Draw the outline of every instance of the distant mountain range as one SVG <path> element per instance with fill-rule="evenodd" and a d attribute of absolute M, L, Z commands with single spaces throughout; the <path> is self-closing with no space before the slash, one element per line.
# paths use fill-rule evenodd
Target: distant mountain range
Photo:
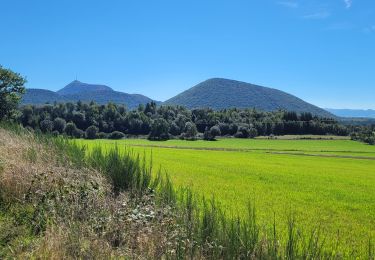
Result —
<path fill-rule="evenodd" d="M 336 109 L 326 108 L 326 110 L 337 116 L 342 117 L 361 118 L 375 118 L 375 110 L 367 109 L 369 110 L 359 109 Z"/>
<path fill-rule="evenodd" d="M 58 102 L 75 102 L 79 100 L 86 102 L 94 101 L 99 104 L 105 104 L 109 102 L 113 102 L 119 104 L 125 104 L 130 109 L 136 108 L 140 104 L 145 104 L 154 100 L 139 94 L 131 94 L 115 91 L 111 88 L 105 85 L 89 84 L 75 80 L 57 92 L 41 89 L 27 89 L 22 101 L 23 104 L 41 104 Z"/>
<path fill-rule="evenodd" d="M 218 78 L 214 78 L 205 81 L 187 90 L 164 102 L 166 104 L 182 105 L 191 109 L 196 108 L 203 108 L 208 107 L 217 110 L 228 108 L 254 108 L 267 111 L 271 111 L 280 109 L 299 112 L 311 112 L 312 114 L 324 117 L 336 117 L 325 110 L 306 102 L 301 99 L 282 91 L 276 89 L 264 87 L 243 82 L 233 80 Z"/>
<path fill-rule="evenodd" d="M 282 91 L 275 89 L 229 79 L 213 78 L 200 83 L 193 87 L 162 103 L 185 106 L 190 109 L 199 108 L 211 108 L 217 110 L 229 108 L 254 108 L 266 111 L 272 111 L 280 109 L 299 112 L 309 112 L 315 115 L 326 117 L 375 117 L 375 110 L 369 110 L 329 109 L 325 110 L 309 103 L 308 103 L 297 97 Z M 129 109 L 133 109 L 139 106 L 139 104 L 145 104 L 155 100 L 140 94 L 132 94 L 116 91 L 106 85 L 90 84 L 84 83 L 76 80 L 56 92 L 43 89 L 27 89 L 22 101 L 23 104 L 41 104 L 58 102 L 75 102 L 79 100 L 86 102 L 94 101 L 100 104 L 105 104 L 109 102 L 126 105 Z M 159 104 L 162 102 L 154 101 Z"/>

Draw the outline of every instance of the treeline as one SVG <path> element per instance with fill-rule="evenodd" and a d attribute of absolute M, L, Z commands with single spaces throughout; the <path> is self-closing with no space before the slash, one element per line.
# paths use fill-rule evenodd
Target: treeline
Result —
<path fill-rule="evenodd" d="M 170 138 L 177 138 L 193 140 L 199 138 L 211 140 L 218 136 L 233 136 L 239 138 L 251 138 L 259 136 L 294 134 L 311 134 L 324 135 L 328 134 L 345 136 L 349 134 L 348 128 L 339 124 L 333 119 L 316 117 L 309 113 L 298 114 L 294 112 L 279 111 L 271 112 L 258 111 L 254 109 L 229 109 L 218 111 L 207 109 L 201 109 L 189 110 L 180 106 L 158 106 L 154 103 L 149 103 L 145 106 L 141 105 L 135 110 L 128 111 L 124 106 L 111 103 L 104 105 L 99 105 L 93 102 L 89 103 L 78 102 L 74 103 L 48 104 L 40 106 L 24 106 L 20 108 L 19 120 L 23 125 L 44 133 L 63 134 L 77 138 L 86 138 L 90 139 L 105 138 L 120 139 L 127 135 L 132 136 L 147 135 L 152 140 L 166 140 Z"/>
<path fill-rule="evenodd" d="M 350 135 L 352 140 L 354 140 L 364 142 L 371 145 L 375 145 L 375 125 L 371 125 L 373 126 L 368 126 L 356 127 L 356 129 L 354 129 Z"/>

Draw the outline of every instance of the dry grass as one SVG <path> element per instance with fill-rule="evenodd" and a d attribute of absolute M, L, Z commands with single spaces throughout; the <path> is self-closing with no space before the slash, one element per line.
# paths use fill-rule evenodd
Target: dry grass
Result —
<path fill-rule="evenodd" d="M 172 217 L 165 213 L 166 211 L 157 207 L 152 196 L 148 195 L 139 198 L 135 198 L 126 193 L 120 193 L 117 197 L 113 194 L 111 185 L 101 173 L 92 169 L 81 167 L 74 167 L 67 158 L 57 158 L 56 146 L 44 144 L 32 134 L 25 134 L 19 135 L 0 128 L 0 202 L 5 208 L 5 212 L 10 219 L 11 226 L 6 229 L 14 230 L 23 227 L 21 234 L 16 234 L 13 243 L 9 241 L 9 250 L 0 257 L 55 259 L 94 258 L 96 259 L 126 257 L 138 259 L 143 258 L 160 258 L 168 249 L 175 227 L 175 223 Z M 29 243 L 19 242 L 26 237 Z"/>

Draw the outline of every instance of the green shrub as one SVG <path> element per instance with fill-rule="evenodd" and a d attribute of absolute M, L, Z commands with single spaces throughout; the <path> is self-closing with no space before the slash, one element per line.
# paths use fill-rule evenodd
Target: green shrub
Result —
<path fill-rule="evenodd" d="M 40 128 L 43 133 L 48 133 L 52 132 L 54 125 L 53 126 L 53 121 L 49 120 L 50 119 L 46 119 L 40 122 Z"/>
<path fill-rule="evenodd" d="M 106 139 L 109 135 L 108 134 L 103 132 L 99 132 L 97 135 L 97 138 L 100 139 Z"/>
<path fill-rule="evenodd" d="M 65 132 L 64 131 L 66 127 L 66 121 L 64 119 L 57 117 L 59 118 L 55 118 L 53 122 L 54 130 L 61 134 Z"/>
<path fill-rule="evenodd" d="M 167 121 L 165 119 L 161 118 L 156 118 L 158 119 L 154 120 L 151 126 L 151 130 L 148 137 L 149 140 L 158 140 L 160 141 L 169 139 L 169 125 Z"/>
<path fill-rule="evenodd" d="M 98 127 L 91 125 L 93 126 L 89 126 L 86 130 L 85 133 L 85 137 L 88 139 L 95 139 L 97 138 L 97 134 L 99 130 Z"/>
<path fill-rule="evenodd" d="M 117 131 L 115 131 L 113 132 L 108 135 L 108 139 L 120 139 L 125 138 L 125 134 L 121 132 Z"/>
<path fill-rule="evenodd" d="M 69 136 L 74 136 L 74 133 L 77 129 L 76 125 L 72 122 L 68 122 L 70 123 L 67 123 L 65 129 L 65 133 Z"/>

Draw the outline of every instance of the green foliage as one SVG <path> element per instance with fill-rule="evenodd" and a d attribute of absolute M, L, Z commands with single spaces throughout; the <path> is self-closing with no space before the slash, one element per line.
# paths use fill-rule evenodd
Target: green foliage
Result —
<path fill-rule="evenodd" d="M 25 90 L 24 85 L 27 81 L 19 74 L 14 72 L 9 69 L 4 69 L 0 64 L 0 108 L 1 106 L 0 113 L 0 120 L 6 118 L 10 118 L 14 117 L 14 113 L 21 98 L 20 94 L 23 94 Z"/>
<path fill-rule="evenodd" d="M 149 135 L 148 138 L 150 140 L 159 140 L 157 141 L 164 140 L 168 140 L 169 138 L 169 127 L 168 123 L 165 119 L 161 118 L 157 118 L 159 119 L 154 120 L 151 126 L 151 130 Z"/>
<path fill-rule="evenodd" d="M 97 138 L 100 139 L 104 139 L 109 138 L 110 139 L 108 134 L 107 134 L 103 132 L 99 132 L 97 135 Z M 114 138 L 117 139 L 121 139 L 121 136 L 120 138 Z M 118 135 L 116 134 L 116 137 L 120 135 Z M 120 131 L 119 133 L 121 133 Z"/>
<path fill-rule="evenodd" d="M 121 132 L 117 131 L 115 131 L 113 132 L 108 135 L 108 139 L 120 139 L 125 138 L 125 134 Z"/>
<path fill-rule="evenodd" d="M 63 119 L 59 117 L 58 117 L 54 119 L 53 124 L 54 130 L 61 134 L 65 132 L 64 131 L 66 127 L 66 121 Z"/>
<path fill-rule="evenodd" d="M 198 133 L 196 125 L 190 122 L 188 122 L 185 124 L 185 128 L 183 137 L 188 140 L 196 140 L 196 137 Z"/>
<path fill-rule="evenodd" d="M 357 126 L 356 132 L 352 132 L 351 135 L 350 134 L 352 140 L 356 140 L 361 141 L 370 145 L 375 145 L 375 125 L 372 126 L 359 128 L 359 130 Z"/>
<path fill-rule="evenodd" d="M 69 136 L 74 136 L 75 131 L 77 130 L 76 126 L 73 122 L 69 122 L 68 124 L 67 122 L 65 129 L 65 133 Z"/>
<path fill-rule="evenodd" d="M 253 138 L 257 137 L 258 133 L 257 129 L 256 129 L 252 127 L 249 129 L 249 138 Z"/>
<path fill-rule="evenodd" d="M 65 131 L 67 135 L 81 137 L 83 132 L 91 125 L 98 127 L 98 131 L 107 134 L 117 131 L 131 136 L 136 135 L 148 135 L 151 140 L 165 140 L 172 136 L 190 139 L 196 139 L 199 133 L 204 133 L 206 129 L 212 129 L 213 133 L 206 133 L 206 139 L 213 139 L 217 136 L 233 135 L 240 138 L 250 138 L 260 135 L 309 134 L 323 135 L 327 134 L 344 135 L 348 134 L 350 127 L 340 125 L 333 120 L 315 117 L 308 113 L 298 114 L 294 112 L 279 111 L 271 112 L 265 112 L 252 109 L 241 110 L 235 109 L 216 111 L 209 109 L 195 109 L 191 111 L 179 106 L 158 106 L 154 103 L 147 104 L 145 108 L 141 106 L 138 110 L 128 111 L 123 107 L 112 103 L 105 105 L 98 105 L 93 102 L 89 103 L 79 102 L 39 106 L 25 106 L 20 109 L 22 114 L 19 120 L 26 127 L 45 130 L 44 120 L 51 120 L 55 125 L 53 130 L 63 133 L 64 121 L 68 122 L 68 130 Z M 76 130 L 70 123 L 74 124 L 80 131 Z M 100 138 L 105 138 L 105 134 L 101 134 Z"/>
<path fill-rule="evenodd" d="M 217 137 L 215 136 L 220 136 L 221 134 L 220 128 L 218 126 L 214 126 L 210 128 L 210 134 L 212 137 L 213 138 Z"/>
<path fill-rule="evenodd" d="M 86 129 L 85 133 L 85 137 L 88 139 L 95 139 L 97 138 L 97 134 L 99 130 L 99 128 L 95 126 L 90 126 Z"/>
<path fill-rule="evenodd" d="M 54 122 L 49 119 L 44 119 L 44 120 L 40 122 L 40 128 L 43 133 L 51 133 L 54 127 Z"/>

